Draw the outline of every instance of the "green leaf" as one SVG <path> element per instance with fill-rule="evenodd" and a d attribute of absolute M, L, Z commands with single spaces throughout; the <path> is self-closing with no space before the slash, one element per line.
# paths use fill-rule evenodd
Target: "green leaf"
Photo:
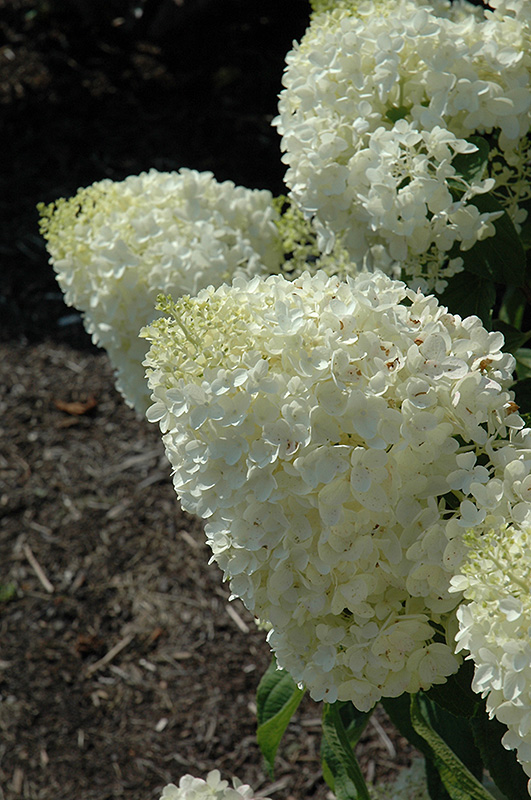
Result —
<path fill-rule="evenodd" d="M 447 306 L 450 312 L 464 317 L 474 315 L 479 317 L 487 329 L 490 329 L 492 309 L 496 300 L 496 291 L 494 283 L 466 272 L 460 272 L 449 279 L 448 284 L 440 298 L 441 304 Z"/>
<path fill-rule="evenodd" d="M 374 710 L 374 708 L 367 712 L 361 712 L 350 702 L 341 703 L 337 703 L 342 723 L 347 735 L 350 746 L 353 749 L 358 742 Z M 323 736 L 321 746 L 321 754 L 323 777 L 330 788 L 334 792 L 334 778 L 333 773 L 328 765 L 327 758 L 327 754 L 332 760 L 334 755 L 329 753 L 329 749 L 326 738 Z"/>
<path fill-rule="evenodd" d="M 16 588 L 15 584 L 11 583 L 5 584 L 0 584 L 0 603 L 7 602 L 14 598 L 16 594 Z"/>
<path fill-rule="evenodd" d="M 426 779 L 430 800 L 451 800 L 450 796 L 445 788 L 438 770 L 432 760 L 426 759 L 425 763 L 426 775 Z"/>
<path fill-rule="evenodd" d="M 472 690 L 471 685 L 474 672 L 474 664 L 469 660 L 464 660 L 457 673 L 448 677 L 444 684 L 435 684 L 424 694 L 428 699 L 433 701 L 455 717 L 465 717 L 469 719 L 475 715 L 483 703 L 480 696 Z"/>
<path fill-rule="evenodd" d="M 527 783 L 528 779 L 521 766 L 516 759 L 514 751 L 506 750 L 501 743 L 501 739 L 507 731 L 506 727 L 495 719 L 489 719 L 487 714 L 484 710 L 471 721 L 472 729 L 476 743 L 480 751 L 484 765 L 489 772 L 491 778 L 499 790 L 511 800 L 529 800 L 529 795 L 527 789 Z"/>
<path fill-rule="evenodd" d="M 455 714 L 435 701 L 424 692 L 420 692 L 419 699 L 428 722 L 445 743 L 473 775 L 480 781 L 483 774 L 483 766 L 480 754 L 475 742 L 472 730 L 467 718 Z M 471 704 L 477 712 L 477 703 L 481 704 L 481 699 L 471 690 L 471 683 L 473 672 L 473 667 L 465 671 L 459 679 L 449 685 L 459 692 L 458 699 L 467 704 Z M 448 706 L 449 698 L 447 692 L 445 699 Z M 443 694 L 439 694 L 437 699 L 441 700 Z M 470 694 L 475 696 L 471 699 Z"/>
<path fill-rule="evenodd" d="M 411 696 L 411 723 L 415 731 L 428 745 L 432 754 L 432 759 L 439 772 L 444 787 L 452 800 L 492 800 L 492 796 L 459 758 L 433 726 L 431 719 L 433 707 L 429 700 L 421 692 Z M 455 734 L 459 734 L 459 728 L 462 724 L 462 720 L 456 721 Z"/>
<path fill-rule="evenodd" d="M 409 113 L 412 107 L 413 106 L 405 106 L 401 106 L 389 108 L 386 113 L 385 116 L 390 122 L 394 123 L 401 119 L 404 119 Z"/>
<path fill-rule="evenodd" d="M 383 698 L 381 702 L 386 712 L 397 729 L 425 758 L 425 765 L 428 789 L 431 800 L 451 800 L 443 785 L 438 771 L 433 762 L 431 749 L 425 740 L 417 734 L 411 722 L 411 694 L 404 693 L 396 698 Z"/>
<path fill-rule="evenodd" d="M 477 146 L 478 149 L 474 152 L 469 154 L 459 153 L 452 159 L 452 166 L 456 169 L 457 173 L 465 179 L 469 183 L 475 180 L 480 180 L 483 176 L 488 160 L 490 149 L 489 143 L 483 137 L 477 136 L 471 136 L 466 140 Z"/>
<path fill-rule="evenodd" d="M 531 377 L 531 349 L 527 348 L 520 348 L 514 352 L 514 354 L 516 361 L 516 369 L 519 380 Z"/>
<path fill-rule="evenodd" d="M 502 216 L 492 222 L 496 230 L 495 235 L 477 242 L 470 250 L 464 251 L 453 248 L 452 253 L 452 258 L 458 255 L 463 258 L 465 271 L 473 274 L 483 279 L 506 285 L 522 286 L 526 280 L 526 257 L 522 243 L 510 218 L 497 199 L 489 193 L 480 195 L 475 195 L 469 202 L 477 207 L 480 213 L 499 211 L 503 211 Z"/>
<path fill-rule="evenodd" d="M 520 330 L 522 326 L 527 302 L 525 296 L 520 287 L 508 286 L 503 296 L 499 312 L 499 319 L 504 322 Z"/>
<path fill-rule="evenodd" d="M 324 704 L 322 725 L 323 733 L 322 753 L 323 757 L 323 773 L 338 800 L 370 800 L 369 792 L 353 750 L 353 746 L 342 718 L 342 707 L 347 704 L 337 702 L 333 704 Z M 365 713 L 365 722 L 360 718 L 360 724 L 363 730 L 371 712 Z"/>
<path fill-rule="evenodd" d="M 531 337 L 531 331 L 523 332 L 500 319 L 498 319 L 493 321 L 493 329 L 499 331 L 504 335 L 505 343 L 503 348 L 504 352 L 514 353 L 526 343 Z"/>
<path fill-rule="evenodd" d="M 260 681 L 257 691 L 257 718 L 258 722 L 257 737 L 258 744 L 266 762 L 269 774 L 273 776 L 275 756 L 282 737 L 292 716 L 301 702 L 305 690 L 299 688 L 287 672 L 277 667 L 276 661 L 274 658 Z"/>
<path fill-rule="evenodd" d="M 465 715 L 458 717 L 446 709 L 463 704 L 462 712 L 473 713 L 482 702 L 480 698 L 472 692 L 470 685 L 473 667 L 466 662 L 457 673 L 448 680 L 448 691 L 440 693 L 434 690 L 440 688 L 434 686 L 426 693 L 420 693 L 425 714 L 436 735 L 453 756 L 478 782 L 482 775 L 483 767 L 480 756 L 469 721 Z M 426 758 L 426 770 L 429 793 L 432 800 L 453 800 L 454 796 L 448 790 L 440 773 L 440 765 L 431 743 L 419 733 L 412 717 L 412 695 L 404 694 L 397 698 L 386 698 L 381 701 L 386 711 L 397 728 Z M 452 692 L 456 693 L 455 702 L 451 699 Z M 433 700 L 432 694 L 437 697 L 438 703 Z"/>
<path fill-rule="evenodd" d="M 381 703 L 393 723 L 400 733 L 428 759 L 431 759 L 431 750 L 425 741 L 416 732 L 411 722 L 411 694 L 405 693 L 395 698 L 382 698 Z"/>

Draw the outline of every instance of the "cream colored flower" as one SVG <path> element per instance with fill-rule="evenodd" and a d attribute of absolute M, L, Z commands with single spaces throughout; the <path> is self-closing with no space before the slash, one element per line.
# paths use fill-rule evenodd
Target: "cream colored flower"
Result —
<path fill-rule="evenodd" d="M 153 403 L 146 416 L 160 425 L 176 488 L 184 509 L 206 519 L 207 540 L 233 591 L 257 617 L 273 626 L 268 637 L 280 665 L 308 687 L 314 700 L 352 700 L 358 708 L 368 709 L 382 696 L 395 696 L 443 681 L 460 664 L 443 637 L 460 598 L 448 592 L 465 551 L 463 536 L 466 528 L 493 519 L 512 520 L 531 513 L 531 498 L 526 497 L 530 444 L 507 388 L 512 379 L 513 357 L 500 352 L 503 336 L 487 332 L 476 317 L 462 319 L 449 313 L 432 297 L 425 297 L 380 273 L 362 274 L 345 282 L 322 274 L 304 274 L 290 283 L 281 276 L 234 280 L 233 285 L 201 291 L 196 298 L 160 302 L 167 316 L 143 331 L 152 343 L 146 362 Z"/>
<path fill-rule="evenodd" d="M 171 784 L 164 787 L 160 800 L 254 800 L 254 791 L 250 786 L 242 784 L 238 779 L 234 777 L 232 787 L 226 780 L 222 780 L 218 770 L 213 770 L 208 773 L 206 780 L 188 774 L 181 777 L 178 786 Z M 262 800 L 269 800 L 268 797 Z"/>
<path fill-rule="evenodd" d="M 301 41 L 288 54 L 276 125 L 282 139 L 290 196 L 307 216 L 313 216 L 323 250 L 332 247 L 337 235 L 354 260 L 386 269 L 392 275 L 402 268 L 410 286 L 441 291 L 449 278 L 463 266 L 456 250 L 472 248 L 476 241 L 493 235 L 495 214 L 481 213 L 473 202 L 477 195 L 492 189 L 517 226 L 525 219 L 524 201 L 529 199 L 529 132 L 531 128 L 531 42 L 528 3 L 498 3 L 496 12 L 487 12 L 468 3 L 423 2 L 384 0 L 369 2 L 315 0 L 318 11 Z M 476 134 L 490 136 L 493 155 L 485 175 L 467 182 L 457 177 L 458 157 L 475 149 L 467 139 Z M 382 263 L 380 247 L 384 248 L 390 263 Z"/>

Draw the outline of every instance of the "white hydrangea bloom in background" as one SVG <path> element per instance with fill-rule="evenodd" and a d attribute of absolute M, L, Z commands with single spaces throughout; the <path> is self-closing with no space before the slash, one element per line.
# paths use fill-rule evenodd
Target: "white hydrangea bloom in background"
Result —
<path fill-rule="evenodd" d="M 458 256 L 447 254 L 455 246 L 468 250 L 478 240 L 493 235 L 495 214 L 478 212 L 473 197 L 493 189 L 518 225 L 526 216 L 518 204 L 526 199 L 529 153 L 527 136 L 531 127 L 531 53 L 529 27 L 523 14 L 481 13 L 469 4 L 419 3 L 408 0 L 380 0 L 376 3 L 341 3 L 339 7 L 315 15 L 303 39 L 288 55 L 276 125 L 282 137 L 287 184 L 292 198 L 319 226 L 322 248 L 330 247 L 338 233 L 355 261 L 364 258 L 369 266 L 375 262 L 373 247 L 384 245 L 392 261 L 401 262 L 410 285 L 439 290 L 462 265 Z M 493 162 L 491 173 L 468 183 L 455 180 L 454 157 L 475 150 L 467 139 L 474 134 L 492 135 L 506 172 Z"/>
<path fill-rule="evenodd" d="M 41 227 L 65 301 L 83 312 L 84 323 L 95 344 L 105 348 L 117 373 L 117 387 L 131 406 L 144 413 L 150 399 L 142 365 L 146 350 L 145 341 L 138 338 L 139 329 L 156 317 L 154 306 L 157 293 L 192 294 L 210 284 L 217 286 L 239 272 L 249 275 L 279 271 L 281 256 L 271 192 L 236 187 L 230 180 L 219 184 L 210 173 L 183 169 L 178 172 L 164 173 L 153 170 L 118 182 L 107 179 L 80 190 L 74 197 L 45 206 L 41 204 Z"/>
<path fill-rule="evenodd" d="M 487 711 L 509 728 L 502 741 L 506 749 L 516 749 L 517 757 L 527 775 L 531 775 L 531 522 L 526 516 L 524 526 L 504 526 L 493 530 L 470 532 L 465 539 L 469 549 L 460 574 L 451 580 L 453 588 L 469 601 L 458 609 L 459 631 L 456 636 L 457 650 L 468 651 L 475 665 L 475 671 L 472 688 L 486 699 Z M 525 465 L 513 465 L 516 492 L 528 492 L 531 481 Z M 531 779 L 527 785 L 531 795 Z"/>
<path fill-rule="evenodd" d="M 486 331 L 477 317 L 459 318 L 428 298 L 379 272 L 341 281 L 321 273 L 305 274 L 291 282 L 280 276 L 242 280 L 159 306 L 170 315 L 155 322 L 142 333 L 153 342 L 145 363 L 154 401 L 146 416 L 160 425 L 182 508 L 205 519 L 208 542 L 233 591 L 258 618 L 273 625 L 268 637 L 280 665 L 308 687 L 314 700 L 349 700 L 365 711 L 383 696 L 396 696 L 443 682 L 460 664 L 443 636 L 460 598 L 448 592 L 464 553 L 463 536 L 466 529 L 493 520 L 517 522 L 531 515 L 531 441 L 508 389 L 515 360 L 500 351 L 503 335 Z"/>
<path fill-rule="evenodd" d="M 235 777 L 231 787 L 226 779 L 222 781 L 219 770 L 213 770 L 207 774 L 206 781 L 188 774 L 181 777 L 178 786 L 171 784 L 164 787 L 160 800 L 252 800 L 255 796 L 253 789 L 248 785 L 243 784 Z M 269 798 L 263 798 L 263 800 L 269 800 Z"/>

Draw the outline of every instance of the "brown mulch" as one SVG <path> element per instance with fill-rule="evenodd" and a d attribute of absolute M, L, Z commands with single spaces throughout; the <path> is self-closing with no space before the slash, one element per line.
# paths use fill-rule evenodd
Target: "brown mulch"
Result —
<path fill-rule="evenodd" d="M 14 596 L 0 604 L 0 798 L 104 800 L 123 796 L 131 800 L 158 798 L 162 786 L 188 772 L 199 776 L 216 767 L 227 777 L 234 775 L 273 798 L 327 798 L 328 790 L 319 773 L 320 706 L 305 699 L 290 725 L 280 750 L 273 784 L 265 772 L 256 742 L 256 686 L 269 661 L 269 648 L 240 601 L 229 602 L 229 592 L 216 565 L 211 565 L 199 522 L 179 510 L 157 429 L 134 415 L 113 389 L 112 371 L 104 354 L 45 342 L 36 345 L 12 344 L 0 346 L 0 588 L 11 587 Z M 357 750 L 368 780 L 386 779 L 409 761 L 411 750 L 379 710 Z"/>

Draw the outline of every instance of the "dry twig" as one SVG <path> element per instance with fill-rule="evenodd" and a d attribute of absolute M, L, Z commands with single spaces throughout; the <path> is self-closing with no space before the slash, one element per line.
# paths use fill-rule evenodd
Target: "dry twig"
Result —
<path fill-rule="evenodd" d="M 127 647 L 134 638 L 134 634 L 128 634 L 106 653 L 102 658 L 90 665 L 87 669 L 87 675 L 89 676 L 109 663 L 126 647 Z"/>
<path fill-rule="evenodd" d="M 34 555 L 29 545 L 26 543 L 23 547 L 24 553 L 36 575 L 42 585 L 49 594 L 54 593 L 54 587 L 49 580 Z"/>

